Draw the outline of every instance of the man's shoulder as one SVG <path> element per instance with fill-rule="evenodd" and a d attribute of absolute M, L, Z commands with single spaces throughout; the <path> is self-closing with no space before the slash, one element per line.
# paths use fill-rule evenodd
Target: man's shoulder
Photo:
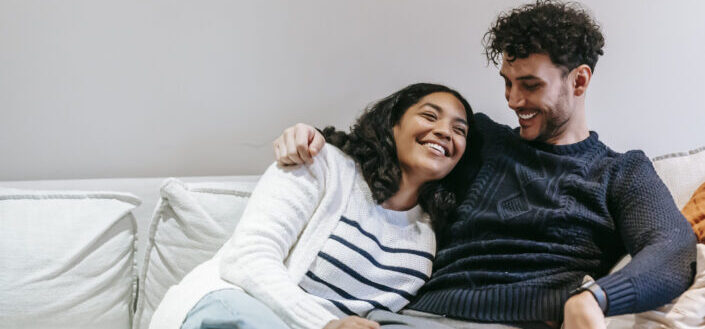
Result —
<path fill-rule="evenodd" d="M 512 139 L 513 133 L 513 129 L 507 125 L 496 122 L 485 113 L 474 113 L 473 118 L 475 127 L 473 129 L 476 138 L 478 136 L 480 141 L 477 141 L 476 146 L 483 145 L 482 140 L 491 140 L 493 145 L 499 143 L 505 142 Z"/>
<path fill-rule="evenodd" d="M 621 153 L 614 152 L 617 154 L 615 164 L 620 170 L 630 172 L 634 172 L 640 170 L 654 171 L 652 162 L 647 156 L 644 151 L 636 149 Z"/>
<path fill-rule="evenodd" d="M 501 128 L 512 129 L 507 126 L 499 123 L 490 118 L 487 114 L 479 112 L 475 113 L 474 112 L 473 118 L 477 127 L 482 129 L 493 128 Z"/>
<path fill-rule="evenodd" d="M 615 165 L 620 166 L 651 164 L 650 158 L 648 158 L 643 150 L 637 149 L 629 150 L 625 152 L 618 152 L 605 145 L 606 150 L 605 157 L 610 158 Z"/>
<path fill-rule="evenodd" d="M 606 168 L 609 175 L 608 183 L 616 191 L 623 191 L 616 194 L 620 199 L 628 194 L 633 194 L 627 187 L 636 184 L 642 185 L 647 182 L 660 181 L 659 177 L 655 170 L 651 161 L 647 156 L 644 151 L 636 149 L 627 151 L 622 153 L 609 149 L 607 154 L 604 159 L 607 165 Z"/>

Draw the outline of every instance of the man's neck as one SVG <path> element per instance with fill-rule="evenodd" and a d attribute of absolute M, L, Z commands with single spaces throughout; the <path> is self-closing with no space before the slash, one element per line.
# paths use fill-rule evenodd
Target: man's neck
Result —
<path fill-rule="evenodd" d="M 549 138 L 546 142 L 547 144 L 558 145 L 568 145 L 577 143 L 582 141 L 586 139 L 590 136 L 589 130 L 585 127 L 580 129 L 574 130 L 568 130 L 558 136 L 553 138 Z"/>
<path fill-rule="evenodd" d="M 580 142 L 586 139 L 590 136 L 585 113 L 584 101 L 580 100 L 578 103 L 577 107 L 573 113 L 572 117 L 558 134 L 546 140 L 545 143 L 555 145 L 568 145 Z"/>

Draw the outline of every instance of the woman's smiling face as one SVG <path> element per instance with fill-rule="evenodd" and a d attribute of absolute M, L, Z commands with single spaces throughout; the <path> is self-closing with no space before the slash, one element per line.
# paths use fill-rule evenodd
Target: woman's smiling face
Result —
<path fill-rule="evenodd" d="M 418 102 L 407 109 L 400 119 L 393 127 L 393 133 L 398 157 L 402 173 L 409 179 L 424 182 L 441 179 L 447 175 L 456 165 L 465 151 L 468 128 L 466 110 L 461 102 L 452 94 L 445 92 L 436 92 L 425 96 Z"/>

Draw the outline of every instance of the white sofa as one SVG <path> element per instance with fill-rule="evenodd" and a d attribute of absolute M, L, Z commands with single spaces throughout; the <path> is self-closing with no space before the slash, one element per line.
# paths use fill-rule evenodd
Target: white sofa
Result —
<path fill-rule="evenodd" d="M 151 315 L 168 288 L 179 281 L 193 267 L 211 257 L 233 231 L 258 176 L 227 176 L 223 177 L 192 177 L 177 179 L 153 178 L 0 182 L 0 328 L 86 328 L 147 329 Z M 659 328 L 663 327 L 705 328 L 705 266 L 700 259 L 698 265 L 699 277 L 694 286 L 672 305 L 638 316 L 628 315 L 610 319 L 609 328 Z M 678 206 L 682 207 L 696 188 L 705 181 L 705 147 L 686 153 L 671 154 L 653 159 L 655 168 L 671 191 Z M 699 245 L 699 257 L 704 257 L 705 245 Z"/>

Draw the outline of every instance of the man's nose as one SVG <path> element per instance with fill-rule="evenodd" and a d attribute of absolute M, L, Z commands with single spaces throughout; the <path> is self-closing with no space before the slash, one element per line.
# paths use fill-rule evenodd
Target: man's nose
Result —
<path fill-rule="evenodd" d="M 524 106 L 525 104 L 525 100 L 521 92 L 516 88 L 513 87 L 508 89 L 506 96 L 507 102 L 508 100 L 508 105 L 511 109 L 516 110 Z"/>

